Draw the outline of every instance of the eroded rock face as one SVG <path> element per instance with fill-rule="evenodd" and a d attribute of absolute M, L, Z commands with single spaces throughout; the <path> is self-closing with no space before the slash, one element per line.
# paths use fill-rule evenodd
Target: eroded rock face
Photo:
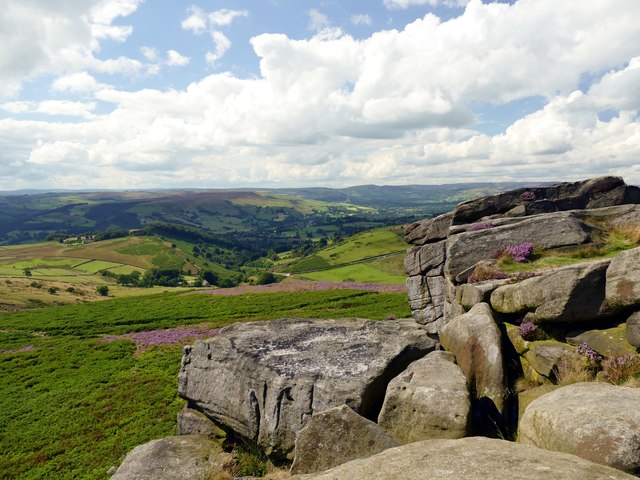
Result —
<path fill-rule="evenodd" d="M 606 299 L 609 305 L 615 308 L 621 308 L 640 305 L 640 247 L 622 252 L 611 260 L 611 264 L 606 274 Z"/>
<path fill-rule="evenodd" d="M 294 478 L 310 480 L 332 480 L 355 479 L 382 480 L 398 479 L 505 480 L 632 480 L 636 478 L 621 471 L 568 454 L 547 451 L 531 446 L 480 437 L 472 437 L 456 440 L 426 440 L 390 449 L 368 458 L 352 461 L 322 473 Z"/>
<path fill-rule="evenodd" d="M 527 279 L 518 283 L 501 286 L 491 294 L 491 305 L 494 310 L 501 313 L 509 313 L 530 312 L 528 318 L 536 323 L 551 322 L 566 322 L 587 321 L 595 319 L 607 312 L 605 301 L 605 276 L 609 263 L 608 259 L 603 261 L 583 263 L 553 270 L 543 275 Z"/>
<path fill-rule="evenodd" d="M 631 473 L 640 474 L 640 389 L 621 387 L 599 382 L 591 382 L 571 385 L 560 388 L 533 401 L 527 408 L 520 422 L 519 431 L 519 442 L 550 450 L 574 454 L 594 462 L 610 466 Z"/>
<path fill-rule="evenodd" d="M 299 433 L 295 442 L 295 455 L 291 470 L 291 474 L 300 474 L 324 471 L 352 460 L 361 458 L 365 458 L 390 448 L 400 445 L 377 424 L 359 415 L 347 406 L 343 405 L 312 416 L 305 427 Z"/>
<path fill-rule="evenodd" d="M 444 317 L 445 307 L 445 281 L 444 277 L 431 277 L 418 275 L 416 276 L 408 277 L 406 282 L 408 294 L 409 304 L 414 318 L 420 325 L 425 325 L 428 333 L 436 333 L 440 328 Z"/>
<path fill-rule="evenodd" d="M 553 341 L 539 341 L 537 342 L 530 342 L 528 351 L 524 355 L 528 363 L 540 374 L 548 378 L 562 360 L 571 361 L 571 358 L 576 359 L 580 358 L 575 347 L 567 344 Z"/>
<path fill-rule="evenodd" d="M 224 437 L 224 432 L 218 427 L 207 417 L 203 413 L 185 406 L 177 415 L 177 430 L 179 435 L 205 435 L 211 438 L 216 437 Z"/>
<path fill-rule="evenodd" d="M 256 441 L 273 458 L 292 458 L 295 437 L 312 414 L 345 404 L 363 416 L 372 419 L 377 418 L 387 384 L 410 363 L 434 350 L 436 342 L 428 337 L 423 329 L 412 320 L 378 322 L 360 319 L 285 319 L 273 321 L 235 324 L 222 330 L 219 335 L 186 348 L 179 376 L 179 395 L 189 401 L 191 406 L 243 436 Z"/>
<path fill-rule="evenodd" d="M 423 245 L 427 243 L 434 242 L 447 238 L 453 215 L 453 211 L 434 218 L 427 219 L 408 225 L 405 230 L 405 241 L 410 244 L 417 245 Z"/>
<path fill-rule="evenodd" d="M 569 246 L 578 246 L 589 241 L 590 227 L 567 212 L 562 212 L 546 215 L 540 215 L 524 219 L 520 222 L 478 231 L 467 232 L 452 236 L 448 239 L 445 269 L 447 276 L 459 283 L 465 281 L 474 266 L 481 261 L 494 258 L 497 251 L 501 248 L 528 242 L 545 249 Z"/>
<path fill-rule="evenodd" d="M 412 363 L 406 370 L 391 381 L 388 385 L 383 406 L 377 423 L 401 443 L 409 443 L 420 440 L 439 438 L 462 438 L 468 434 L 470 415 L 470 401 L 466 378 L 459 367 L 455 364 L 455 357 L 451 352 L 435 351 L 423 358 Z"/>
<path fill-rule="evenodd" d="M 519 189 L 462 203 L 454 210 L 453 225 L 471 223 L 485 217 L 507 213 L 516 208 L 521 207 L 522 212 L 527 215 L 550 212 L 605 207 L 626 203 L 628 188 L 621 177 L 601 177 L 572 183 L 562 183 L 550 186 Z"/>
<path fill-rule="evenodd" d="M 223 469 L 232 459 L 231 455 L 224 453 L 219 445 L 212 441 L 205 435 L 180 435 L 152 441 L 137 447 L 129 453 L 122 464 L 110 480 L 182 480 L 186 478 L 193 480 L 208 480 L 216 473 L 221 473 Z"/>
<path fill-rule="evenodd" d="M 506 395 L 506 384 L 502 350 L 501 334 L 494 320 L 491 310 L 487 304 L 479 303 L 464 315 L 458 316 L 445 325 L 440 334 L 440 341 L 445 349 L 454 354 L 457 362 L 470 384 L 470 388 L 476 399 L 488 398 L 492 401 L 498 412 L 502 412 Z"/>

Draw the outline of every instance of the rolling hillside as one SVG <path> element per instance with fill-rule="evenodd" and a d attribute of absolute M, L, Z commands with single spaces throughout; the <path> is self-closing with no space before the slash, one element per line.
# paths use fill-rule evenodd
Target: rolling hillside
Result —
<path fill-rule="evenodd" d="M 380 283 L 404 283 L 403 260 L 407 246 L 404 241 L 401 227 L 385 227 L 364 232 L 348 237 L 313 254 L 298 259 L 284 267 L 283 271 L 306 279 L 322 281 L 350 281 Z"/>

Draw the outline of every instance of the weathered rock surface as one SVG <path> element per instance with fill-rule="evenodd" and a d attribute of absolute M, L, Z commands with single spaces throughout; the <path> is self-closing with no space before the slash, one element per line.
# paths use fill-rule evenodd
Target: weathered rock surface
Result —
<path fill-rule="evenodd" d="M 528 242 L 544 249 L 580 245 L 590 241 L 590 227 L 567 211 L 552 214 L 527 217 L 520 222 L 478 231 L 467 232 L 448 237 L 445 270 L 448 276 L 458 282 L 464 282 L 470 272 L 470 269 L 480 261 L 494 258 L 497 251 L 501 248 Z"/>
<path fill-rule="evenodd" d="M 634 204 L 625 204 L 601 208 L 585 210 L 576 210 L 571 212 L 578 218 L 583 219 L 597 220 L 600 223 L 604 223 L 610 226 L 618 227 L 623 226 L 640 224 L 640 205 Z"/>
<path fill-rule="evenodd" d="M 295 437 L 312 414 L 345 404 L 366 418 L 377 419 L 388 382 L 412 362 L 433 350 L 437 343 L 427 336 L 424 329 L 411 320 L 381 322 L 359 319 L 284 319 L 273 321 L 235 324 L 222 330 L 219 335 L 186 348 L 179 376 L 179 395 L 189 400 L 191 406 L 243 436 L 255 440 L 273 458 L 292 457 Z"/>
<path fill-rule="evenodd" d="M 377 423 L 400 442 L 405 443 L 434 438 L 461 438 L 467 435 L 470 421 L 470 403 L 466 377 L 455 363 L 455 357 L 451 352 L 435 351 L 423 358 L 412 363 L 406 370 L 391 381 L 388 385 L 383 406 Z"/>
<path fill-rule="evenodd" d="M 456 290 L 456 298 L 461 305 L 467 310 L 479 303 L 489 303 L 492 292 L 499 287 L 509 282 L 508 278 L 500 280 L 491 280 L 468 284 L 459 285 Z"/>
<path fill-rule="evenodd" d="M 408 294 L 409 304 L 414 318 L 419 324 L 428 326 L 427 329 L 428 333 L 436 333 L 439 329 L 444 316 L 445 298 L 445 282 L 444 277 L 430 277 L 418 275 L 419 276 L 408 277 L 406 283 Z"/>
<path fill-rule="evenodd" d="M 405 271 L 407 275 L 412 276 L 424 274 L 428 276 L 442 276 L 445 258 L 445 251 L 446 241 L 439 242 L 426 244 L 422 246 L 415 246 L 409 249 L 405 258 L 404 265 Z"/>
<path fill-rule="evenodd" d="M 566 183 L 543 187 L 523 188 L 462 203 L 454 210 L 453 221 L 454 225 L 474 222 L 484 217 L 507 213 L 519 206 L 524 206 L 523 212 L 527 214 L 561 211 L 577 209 L 600 208 L 626 203 L 627 187 L 621 177 L 599 177 L 580 182 Z M 531 200 L 526 200 L 528 194 Z"/>
<path fill-rule="evenodd" d="M 365 458 L 390 448 L 400 445 L 377 424 L 359 415 L 347 406 L 342 406 L 333 408 L 312 416 L 305 427 L 299 433 L 295 442 L 295 455 L 291 470 L 291 474 L 300 474 L 324 471 L 352 460 L 361 458 Z"/>
<path fill-rule="evenodd" d="M 182 480 L 187 478 L 191 480 L 209 480 L 213 474 L 222 472 L 225 465 L 231 461 L 231 455 L 224 453 L 219 445 L 212 441 L 205 435 L 181 435 L 152 441 L 137 447 L 130 452 L 110 480 Z"/>
<path fill-rule="evenodd" d="M 524 355 L 528 363 L 540 374 L 546 377 L 550 377 L 555 367 L 564 359 L 570 361 L 570 357 L 579 358 L 575 347 L 564 343 L 552 341 L 538 341 L 534 342 L 530 342 L 528 351 Z"/>
<path fill-rule="evenodd" d="M 179 435 L 206 435 L 212 438 L 222 438 L 226 437 L 226 433 L 217 426 L 214 422 L 201 412 L 190 408 L 186 405 L 177 415 L 177 430 Z"/>
<path fill-rule="evenodd" d="M 471 393 L 478 399 L 487 398 L 491 400 L 498 412 L 502 412 L 506 395 L 506 385 L 502 351 L 501 333 L 494 320 L 491 310 L 487 304 L 479 303 L 465 314 L 455 318 L 445 325 L 440 334 L 440 340 L 444 348 L 454 354 L 457 362 L 470 384 Z"/>
<path fill-rule="evenodd" d="M 606 383 L 592 382 L 571 385 L 560 388 L 533 401 L 527 408 L 520 422 L 519 431 L 519 441 L 550 450 L 574 454 L 594 462 L 610 466 L 631 473 L 640 474 L 640 389 L 614 386 Z"/>
<path fill-rule="evenodd" d="M 491 305 L 494 310 L 501 313 L 532 312 L 528 317 L 536 323 L 551 322 L 571 322 L 592 320 L 606 313 L 605 294 L 605 275 L 609 263 L 608 259 L 603 261 L 582 263 L 553 270 L 543 275 L 527 279 L 518 283 L 501 286 L 491 294 Z"/>
<path fill-rule="evenodd" d="M 453 211 L 434 218 L 427 219 L 408 225 L 405 230 L 405 241 L 410 244 L 417 245 L 423 245 L 427 243 L 445 239 L 447 237 L 453 216 Z"/>
<path fill-rule="evenodd" d="M 616 308 L 620 308 L 640 305 L 640 263 L 640 247 L 622 252 L 616 256 L 611 260 L 611 264 L 606 273 L 606 299 L 609 305 Z"/>
<path fill-rule="evenodd" d="M 295 478 L 310 480 L 338 480 L 353 479 L 386 480 L 399 478 L 406 479 L 490 480 L 606 480 L 632 480 L 636 478 L 618 470 L 591 462 L 575 456 L 556 452 L 545 451 L 531 446 L 480 437 L 472 437 L 456 440 L 425 440 L 387 450 L 369 458 L 352 461 L 323 473 Z"/>
<path fill-rule="evenodd" d="M 627 339 L 627 329 L 624 323 L 620 325 L 607 328 L 583 330 L 583 331 L 569 332 L 566 337 L 567 342 L 576 346 L 585 343 L 590 347 L 599 353 L 607 357 L 614 356 L 621 356 L 627 354 L 636 354 L 636 349 Z"/>
<path fill-rule="evenodd" d="M 636 347 L 640 347 L 640 312 L 635 312 L 627 319 L 626 324 L 626 336 L 627 340 L 632 346 Z"/>

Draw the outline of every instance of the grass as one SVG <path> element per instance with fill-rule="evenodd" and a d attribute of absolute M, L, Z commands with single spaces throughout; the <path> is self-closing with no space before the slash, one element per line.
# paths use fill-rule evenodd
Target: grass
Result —
<path fill-rule="evenodd" d="M 604 233 L 599 244 L 578 247 L 570 250 L 562 250 L 534 251 L 534 257 L 529 261 L 520 263 L 504 258 L 498 262 L 499 268 L 506 273 L 513 273 L 538 270 L 569 265 L 590 260 L 598 260 L 612 258 L 623 251 L 640 246 L 640 226 L 634 225 L 615 227 Z"/>
<path fill-rule="evenodd" d="M 359 317 L 383 319 L 392 314 L 399 318 L 410 316 L 405 295 L 345 290 L 213 297 L 208 295 L 189 295 L 163 294 L 41 309 L 0 315 L 0 375 L 0 479 L 107 479 L 109 468 L 118 464 L 129 450 L 152 439 L 175 434 L 175 417 L 183 402 L 176 397 L 178 376 L 182 345 L 157 346 L 136 354 L 134 343 L 124 340 L 104 343 L 101 336 L 173 327 L 179 325 L 207 323 L 212 329 L 238 321 L 270 319 L 285 317 Z M 31 351 L 14 352 L 23 347 L 35 347 Z"/>
<path fill-rule="evenodd" d="M 361 263 L 357 264 L 298 275 L 299 277 L 312 280 L 319 281 L 345 282 L 350 281 L 370 283 L 391 284 L 404 284 L 406 280 L 405 275 L 390 273 L 370 263 Z"/>

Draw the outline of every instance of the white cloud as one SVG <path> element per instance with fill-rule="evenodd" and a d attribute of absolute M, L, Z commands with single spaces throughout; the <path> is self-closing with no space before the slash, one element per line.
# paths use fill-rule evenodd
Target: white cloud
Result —
<path fill-rule="evenodd" d="M 136 9 L 142 0 L 100 0 L 72 1 L 67 2 L 36 0 L 20 2 L 8 0 L 0 0 L 1 15 L 0 22 L 0 95 L 9 96 L 17 94 L 25 80 L 44 74 L 61 75 L 90 68 L 102 63 L 92 55 L 100 48 L 100 41 L 107 38 L 122 41 L 128 37 L 132 30 L 130 26 L 114 26 L 110 23 L 118 17 L 129 15 Z"/>
<path fill-rule="evenodd" d="M 231 42 L 222 32 L 218 31 L 211 31 L 211 37 L 214 43 L 214 50 L 206 53 L 206 60 L 209 65 L 214 66 L 219 59 L 221 59 L 231 46 Z"/>
<path fill-rule="evenodd" d="M 571 180 L 604 173 L 622 174 L 628 182 L 640 182 L 640 166 L 637 160 L 640 137 L 639 48 L 640 24 L 629 19 L 640 18 L 640 2 L 618 2 L 619 9 L 597 2 L 522 0 L 514 5 L 470 2 L 464 14 L 445 22 L 430 14 L 398 31 L 380 31 L 361 41 L 334 31 L 298 41 L 281 34 L 266 34 L 252 38 L 252 45 L 260 60 L 260 75 L 241 79 L 229 73 L 209 75 L 183 89 L 126 91 L 104 88 L 96 90 L 95 100 L 113 105 L 109 114 L 95 115 L 89 103 L 64 106 L 87 118 L 83 121 L 52 122 L 0 119 L 0 166 L 23 161 L 23 172 L 39 171 L 56 176 L 57 185 L 68 187 L 108 186 L 118 188 L 170 186 L 178 182 L 195 186 L 224 186 L 268 182 L 274 184 L 432 183 L 485 180 Z M 530 97 L 541 99 L 543 107 L 513 122 L 505 131 L 491 136 L 474 130 L 473 106 L 480 102 L 505 106 Z M 231 45 L 226 35 L 215 29 L 209 59 L 215 63 Z M 2 105 L 4 111 L 43 108 L 8 102 Z M 0 178 L 0 188 L 16 188 L 15 177 Z M 48 158 L 71 163 L 65 174 Z M 585 78 L 597 79 L 585 92 L 578 91 Z M 92 172 L 82 170 L 90 162 Z"/>
<path fill-rule="evenodd" d="M 144 46 L 139 49 L 147 61 L 154 61 L 158 59 L 158 51 L 156 48 Z"/>
<path fill-rule="evenodd" d="M 367 14 L 353 14 L 355 15 L 351 15 L 350 20 L 353 25 L 371 25 L 372 21 L 369 15 Z"/>
<path fill-rule="evenodd" d="M 309 30 L 318 32 L 326 28 L 330 25 L 329 17 L 316 9 L 312 9 L 308 11 L 309 22 L 308 27 Z"/>
<path fill-rule="evenodd" d="M 54 91 L 61 92 L 82 93 L 91 92 L 108 87 L 107 85 L 97 82 L 97 80 L 87 72 L 84 71 L 62 76 L 58 78 L 53 82 L 52 87 Z"/>
<path fill-rule="evenodd" d="M 95 103 L 91 102 L 91 103 L 67 101 L 55 100 L 47 100 L 39 103 L 37 107 L 34 111 L 48 115 L 59 116 L 71 116 L 88 117 L 92 115 L 92 112 L 95 108 Z"/>
<path fill-rule="evenodd" d="M 240 17 L 247 17 L 250 13 L 246 10 L 234 10 L 222 9 L 209 13 L 208 18 L 210 24 L 216 26 L 227 26 L 231 24 L 235 18 Z"/>
<path fill-rule="evenodd" d="M 196 34 L 202 34 L 207 28 L 207 16 L 205 12 L 200 8 L 196 6 L 189 6 L 187 11 L 191 14 L 185 19 L 181 23 L 181 27 L 185 30 L 191 31 Z"/>
<path fill-rule="evenodd" d="M 182 55 L 175 50 L 172 49 L 167 51 L 167 65 L 172 66 L 183 66 L 189 64 L 190 58 Z"/>
<path fill-rule="evenodd" d="M 0 109 L 4 110 L 4 111 L 16 114 L 25 113 L 29 111 L 33 108 L 33 103 L 24 101 L 17 101 L 13 102 L 8 102 L 0 105 Z"/>
<path fill-rule="evenodd" d="M 424 5 L 434 7 L 442 5 L 448 7 L 463 7 L 467 5 L 470 0 L 384 0 L 384 5 L 389 9 L 406 9 L 412 6 L 417 5 L 421 6 Z"/>

